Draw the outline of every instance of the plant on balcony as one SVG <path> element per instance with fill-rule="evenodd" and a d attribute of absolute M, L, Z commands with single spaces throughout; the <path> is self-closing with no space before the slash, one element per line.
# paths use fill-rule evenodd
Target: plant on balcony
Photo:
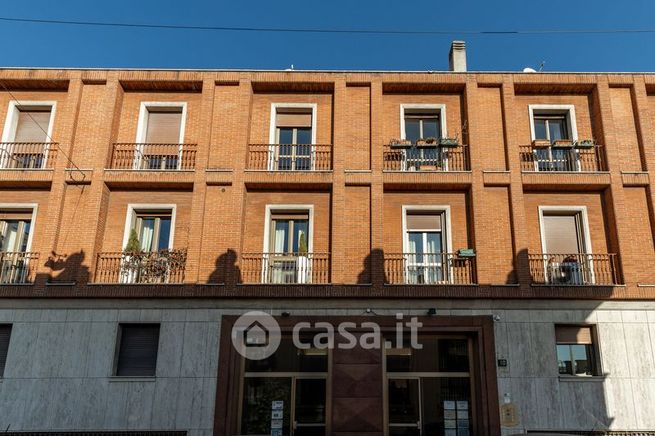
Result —
<path fill-rule="evenodd" d="M 299 238 L 298 247 L 297 269 L 298 271 L 297 283 L 302 284 L 307 283 L 309 277 L 310 263 L 308 255 L 308 248 L 305 233 L 301 233 Z"/>
<path fill-rule="evenodd" d="M 458 137 L 454 136 L 456 137 L 441 137 L 438 142 L 440 147 L 449 148 L 459 147 L 459 142 Z"/>
<path fill-rule="evenodd" d="M 412 141 L 400 139 L 392 139 L 390 142 L 390 146 L 393 148 L 406 148 L 412 145 L 411 142 Z"/>
<path fill-rule="evenodd" d="M 545 139 L 534 139 L 532 142 L 533 147 L 536 148 L 547 148 L 551 146 L 551 142 Z"/>
<path fill-rule="evenodd" d="M 588 149 L 592 148 L 596 145 L 595 140 L 591 139 L 582 139 L 575 142 L 574 147 L 578 149 Z"/>
<path fill-rule="evenodd" d="M 138 282 L 141 262 L 141 247 L 136 230 L 132 229 L 129 236 L 128 241 L 123 251 L 123 255 L 121 263 L 121 282 L 128 283 L 134 283 Z"/>
<path fill-rule="evenodd" d="M 428 145 L 434 145 L 436 146 L 438 142 L 438 139 L 435 137 L 428 137 L 426 138 L 425 139 L 425 144 Z"/>
<path fill-rule="evenodd" d="M 552 142 L 552 147 L 557 148 L 572 148 L 574 144 L 572 143 L 574 142 L 568 139 L 559 139 Z"/>
<path fill-rule="evenodd" d="M 167 282 L 168 276 L 170 271 L 183 269 L 186 262 L 186 251 L 180 250 L 161 250 L 161 251 L 149 253 L 144 253 L 144 260 L 141 267 L 140 283 L 163 283 Z"/>

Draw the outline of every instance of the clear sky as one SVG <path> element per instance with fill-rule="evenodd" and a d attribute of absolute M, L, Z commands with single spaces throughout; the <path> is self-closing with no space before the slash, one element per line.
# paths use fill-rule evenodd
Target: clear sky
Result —
<path fill-rule="evenodd" d="M 558 35 L 378 35 L 231 32 L 72 26 L 6 22 L 0 21 L 0 66 L 179 68 L 233 68 L 284 69 L 293 64 L 296 69 L 444 70 L 448 67 L 447 56 L 451 39 L 463 39 L 467 41 L 469 70 L 514 71 L 528 66 L 536 68 L 545 60 L 545 71 L 655 71 L 655 33 Z M 411 30 L 481 30 L 490 31 L 548 29 L 655 29 L 655 0 L 450 0 L 322 0 L 232 0 L 0 0 L 0 17 L 136 23 L 247 27 Z"/>

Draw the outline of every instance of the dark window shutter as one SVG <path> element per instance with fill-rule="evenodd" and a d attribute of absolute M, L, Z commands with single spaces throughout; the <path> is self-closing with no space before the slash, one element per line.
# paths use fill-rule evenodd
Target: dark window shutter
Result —
<path fill-rule="evenodd" d="M 116 372 L 116 376 L 155 376 L 160 328 L 159 324 L 122 324 L 119 351 Z"/>
<path fill-rule="evenodd" d="M 8 350 L 11 333 L 12 325 L 0 325 L 0 377 L 4 376 L 4 372 L 7 356 Z"/>

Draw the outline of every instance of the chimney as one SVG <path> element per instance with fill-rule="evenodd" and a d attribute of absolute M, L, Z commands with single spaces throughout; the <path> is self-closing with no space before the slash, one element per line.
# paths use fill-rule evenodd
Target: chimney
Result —
<path fill-rule="evenodd" d="M 466 49 L 466 45 L 465 41 L 456 41 L 458 40 L 452 42 L 449 54 L 449 70 L 453 72 L 466 72 L 467 70 Z"/>

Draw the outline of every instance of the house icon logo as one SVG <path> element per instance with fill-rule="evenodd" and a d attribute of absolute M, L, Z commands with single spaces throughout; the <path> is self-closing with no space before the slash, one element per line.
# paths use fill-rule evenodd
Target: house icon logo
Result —
<path fill-rule="evenodd" d="M 270 315 L 261 311 L 251 311 L 242 315 L 237 319 L 232 328 L 231 337 L 233 345 L 238 352 L 247 359 L 254 360 L 261 360 L 269 357 L 276 351 L 280 344 L 281 338 L 281 334 L 279 326 L 276 320 Z"/>

